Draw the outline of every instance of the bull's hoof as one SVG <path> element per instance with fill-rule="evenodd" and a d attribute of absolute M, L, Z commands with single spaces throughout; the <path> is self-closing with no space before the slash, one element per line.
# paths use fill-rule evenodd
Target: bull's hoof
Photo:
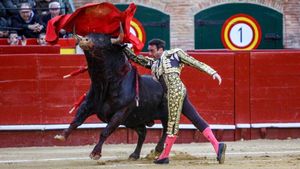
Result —
<path fill-rule="evenodd" d="M 61 141 L 66 141 L 66 138 L 62 135 L 57 135 L 53 137 L 55 138 L 54 139 Z"/>
<path fill-rule="evenodd" d="M 89 156 L 91 159 L 95 160 L 99 160 L 101 157 L 101 153 L 94 153 L 92 152 Z"/>
<path fill-rule="evenodd" d="M 127 159 L 132 160 L 134 161 L 139 159 L 140 157 L 138 154 L 132 153 L 129 157 L 129 158 Z"/>
<path fill-rule="evenodd" d="M 156 159 L 160 156 L 161 152 L 158 152 L 154 150 L 151 150 L 149 154 L 147 154 L 145 158 L 151 160 Z"/>

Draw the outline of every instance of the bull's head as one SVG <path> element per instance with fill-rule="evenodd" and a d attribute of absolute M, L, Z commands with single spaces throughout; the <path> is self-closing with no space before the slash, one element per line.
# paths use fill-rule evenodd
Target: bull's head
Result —
<path fill-rule="evenodd" d="M 120 25 L 120 33 L 118 37 L 117 38 L 113 38 L 109 35 L 102 34 L 98 34 L 92 33 L 84 37 L 76 34 L 75 31 L 75 26 L 73 32 L 75 38 L 78 42 L 79 46 L 84 50 L 91 50 L 96 47 L 97 49 L 105 48 L 112 45 L 113 44 L 118 44 L 122 43 L 124 37 L 124 33 L 121 22 Z"/>

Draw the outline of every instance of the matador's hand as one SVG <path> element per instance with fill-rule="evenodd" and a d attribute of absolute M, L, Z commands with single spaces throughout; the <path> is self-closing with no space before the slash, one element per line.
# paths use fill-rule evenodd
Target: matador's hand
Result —
<path fill-rule="evenodd" d="M 221 86 L 222 80 L 221 76 L 217 73 L 214 73 L 216 74 L 212 74 L 214 75 L 212 76 L 215 81 L 216 78 L 219 82 L 219 86 L 220 84 Z"/>

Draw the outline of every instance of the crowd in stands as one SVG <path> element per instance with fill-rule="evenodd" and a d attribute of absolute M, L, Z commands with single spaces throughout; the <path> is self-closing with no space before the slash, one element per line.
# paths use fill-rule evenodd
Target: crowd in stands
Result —
<path fill-rule="evenodd" d="M 45 34 L 47 26 L 48 21 L 56 16 L 73 12 L 71 4 L 68 0 L 0 0 L 0 38 L 7 38 L 8 43 L 12 45 L 26 45 L 26 38 L 37 38 L 38 44 L 42 45 L 46 44 L 45 38 Z M 60 38 L 67 38 L 72 35 L 64 30 L 60 30 Z"/>

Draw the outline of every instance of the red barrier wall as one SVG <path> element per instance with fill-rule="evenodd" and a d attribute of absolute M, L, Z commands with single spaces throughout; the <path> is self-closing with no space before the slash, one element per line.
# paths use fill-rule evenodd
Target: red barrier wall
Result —
<path fill-rule="evenodd" d="M 76 43 L 76 40 L 73 38 L 60 38 L 57 43 L 59 45 L 62 47 L 75 47 Z M 27 38 L 27 42 L 26 45 L 38 45 L 37 40 L 36 38 Z M 7 39 L 1 38 L 0 39 L 0 45 L 9 45 L 7 41 Z"/>
<path fill-rule="evenodd" d="M 0 45 L 0 54 L 31 54 L 35 53 L 46 54 L 60 54 L 60 46 L 44 46 L 34 45 L 20 46 L 16 46 Z"/>
<path fill-rule="evenodd" d="M 58 124 L 70 122 L 73 115 L 66 114 L 72 105 L 89 87 L 89 81 L 87 73 L 68 79 L 62 79 L 63 75 L 67 74 L 85 64 L 85 60 L 83 55 L 69 55 L 65 56 L 48 54 L 44 55 L 40 54 L 22 55 L 14 54 L 16 55 L 0 55 L 0 77 L 3 82 L 1 85 L 1 100 L 3 107 L 1 111 L 6 112 L 6 116 L 0 119 L 0 124 Z M 216 55 L 206 53 L 201 56 L 193 55 L 198 59 L 205 61 L 209 64 L 216 65 L 215 68 L 221 72 L 224 80 L 222 85 L 218 86 L 217 82 L 207 75 L 188 67 L 183 72 L 183 79 L 188 89 L 189 95 L 191 100 L 195 105 L 197 109 L 205 119 L 214 124 L 234 124 L 233 85 L 233 54 L 224 55 L 220 54 Z M 222 67 L 220 63 L 226 62 L 232 67 Z M 190 123 L 184 117 L 181 123 Z M 141 67 L 138 70 L 144 71 Z"/>
<path fill-rule="evenodd" d="M 219 140 L 228 140 L 266 138 L 284 138 L 291 137 L 300 138 L 300 132 L 296 129 L 300 127 L 300 96 L 300 50 L 283 50 L 273 51 L 263 50 L 247 52 L 218 51 L 190 51 L 189 54 L 215 68 L 222 77 L 223 81 L 221 86 L 209 76 L 205 74 L 187 66 L 183 69 L 182 78 L 187 87 L 189 96 L 199 113 L 212 125 L 222 125 L 214 130 Z M 41 145 L 68 145 L 91 144 L 97 141 L 100 129 L 80 129 L 70 137 L 71 141 L 66 143 L 58 143 L 51 139 L 53 135 L 57 134 L 57 130 L 19 132 L 8 130 L 2 130 L 1 126 L 12 125 L 47 124 L 69 124 L 75 114 L 67 114 L 72 105 L 88 88 L 90 83 L 87 73 L 68 79 L 62 79 L 63 76 L 85 64 L 85 59 L 83 55 L 35 54 L 16 54 L 0 55 L 0 145 L 4 147 L 8 146 Z M 185 137 L 179 137 L 178 142 L 192 142 L 205 141 L 200 133 L 195 130 L 181 130 L 180 134 Z M 133 131 L 125 129 L 118 129 L 117 135 L 125 139 L 127 143 L 135 143 L 137 139 Z M 160 130 L 149 130 L 146 142 L 156 142 L 160 134 Z M 99 124 L 99 120 L 95 117 L 90 117 L 86 123 L 94 123 Z M 150 73 L 150 71 L 138 66 L 139 73 Z M 124 142 L 124 139 L 118 141 L 110 138 L 107 143 L 113 143 Z M 184 116 L 181 121 L 182 124 L 191 124 Z M 234 129 L 218 130 L 227 126 L 234 126 Z M 23 140 L 18 140 L 21 136 Z"/>
<path fill-rule="evenodd" d="M 250 83 L 251 123 L 271 123 L 294 122 L 300 122 L 300 51 L 297 52 L 293 51 L 269 51 L 267 52 L 252 52 L 250 58 L 251 58 L 250 67 Z"/>
<path fill-rule="evenodd" d="M 195 53 L 191 52 L 190 55 L 214 68 L 221 76 L 223 80 L 221 86 L 218 85 L 218 81 L 213 79 L 205 73 L 201 72 L 197 69 L 186 66 L 182 73 L 182 78 L 188 90 L 189 95 L 191 100 L 194 104 L 197 109 L 200 113 L 209 123 L 214 124 L 234 124 L 234 53 L 232 52 L 225 53 L 211 52 L 199 52 Z"/>
<path fill-rule="evenodd" d="M 7 39 L 0 39 L 0 54 L 28 54 L 35 53 L 54 54 L 74 54 L 75 52 L 76 44 L 76 40 L 72 38 L 60 38 L 55 46 L 48 45 L 44 46 L 41 46 L 37 44 L 37 39 L 35 38 L 29 38 L 28 37 L 26 46 L 20 46 L 22 45 L 15 46 L 11 46 L 7 43 Z"/>
<path fill-rule="evenodd" d="M 76 40 L 73 38 L 60 38 L 57 43 L 59 45 L 63 48 L 75 48 L 76 44 Z"/>
<path fill-rule="evenodd" d="M 26 45 L 38 45 L 37 40 L 36 38 L 27 38 Z M 0 38 L 0 45 L 9 45 L 7 39 L 5 38 Z"/>

